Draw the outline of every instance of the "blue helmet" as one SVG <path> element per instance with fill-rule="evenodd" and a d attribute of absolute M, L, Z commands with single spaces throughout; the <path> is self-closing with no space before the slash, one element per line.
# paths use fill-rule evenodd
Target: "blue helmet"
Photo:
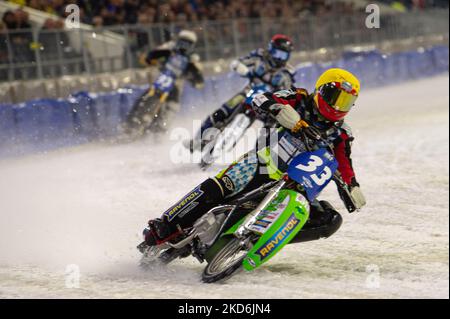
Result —
<path fill-rule="evenodd" d="M 276 34 L 278 35 L 273 36 L 269 44 L 268 51 L 269 57 L 271 62 L 273 66 L 280 67 L 285 66 L 290 58 L 291 53 L 293 49 L 293 42 L 288 36 L 280 34 Z"/>

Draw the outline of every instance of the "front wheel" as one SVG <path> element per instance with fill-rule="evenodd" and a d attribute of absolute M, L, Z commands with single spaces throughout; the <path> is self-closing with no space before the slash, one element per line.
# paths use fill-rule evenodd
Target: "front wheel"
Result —
<path fill-rule="evenodd" d="M 242 243 L 242 240 L 233 237 L 225 244 L 209 262 L 204 271 L 202 277 L 203 282 L 207 283 L 211 283 L 226 279 L 228 278 L 238 270 L 242 268 L 242 263 L 248 252 L 246 245 Z"/>
<path fill-rule="evenodd" d="M 126 122 L 126 126 L 125 131 L 127 135 L 136 136 L 144 135 L 146 130 L 154 121 L 157 118 L 161 108 L 162 108 L 162 103 L 159 99 L 158 95 L 151 95 L 147 92 L 138 99 L 130 112 L 127 117 Z"/>

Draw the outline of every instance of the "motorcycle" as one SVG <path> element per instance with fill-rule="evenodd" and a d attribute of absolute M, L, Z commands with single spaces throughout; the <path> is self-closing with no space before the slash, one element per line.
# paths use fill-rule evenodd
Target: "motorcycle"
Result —
<path fill-rule="evenodd" d="M 337 171 L 338 163 L 329 146 L 314 150 L 308 147 L 306 152 L 301 153 L 292 160 L 285 175 L 280 173 L 280 179 L 263 185 L 257 189 L 228 200 L 221 205 L 214 208 L 197 220 L 192 227 L 183 230 L 182 238 L 174 242 L 169 241 L 157 246 L 148 247 L 143 241 L 138 247 L 142 254 L 141 265 L 147 267 L 156 261 L 167 264 L 176 259 L 191 256 L 196 257 L 201 263 L 208 262 L 201 277 L 204 283 L 211 283 L 226 279 L 239 270 L 254 271 L 270 260 L 277 254 L 298 235 L 300 231 L 305 232 L 305 241 L 320 239 L 310 235 L 305 227 L 309 217 L 310 203 L 315 201 L 323 189 L 334 179 L 351 201 L 349 190 Z M 351 205 L 347 207 L 351 213 L 354 209 Z M 303 242 L 297 238 L 294 242 Z M 315 137 L 320 140 L 319 135 Z"/>
<path fill-rule="evenodd" d="M 178 76 L 182 74 L 188 65 L 188 58 L 180 55 L 172 55 L 148 90 L 144 92 L 142 96 L 137 99 L 127 117 L 125 123 L 125 133 L 129 136 L 133 136 L 138 137 L 143 135 L 147 132 L 157 127 L 159 118 L 162 111 L 167 105 L 168 100 L 173 93 L 177 90 L 176 83 Z"/>
<path fill-rule="evenodd" d="M 252 100 L 256 95 L 268 92 L 270 88 L 268 85 L 263 83 L 264 84 L 256 84 L 252 85 L 251 89 L 247 92 L 245 100 L 237 107 L 227 121 L 218 127 L 219 133 L 209 138 L 202 148 L 202 154 L 200 166 L 203 170 L 205 170 L 217 161 L 220 157 L 234 148 L 244 135 L 248 128 L 252 126 L 256 119 L 256 116 L 251 106 Z"/>

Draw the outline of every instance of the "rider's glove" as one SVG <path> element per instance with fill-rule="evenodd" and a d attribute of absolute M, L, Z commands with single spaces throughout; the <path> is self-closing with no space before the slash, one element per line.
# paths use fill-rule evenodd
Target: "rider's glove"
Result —
<path fill-rule="evenodd" d="M 300 114 L 291 106 L 289 105 L 279 104 L 275 104 L 270 107 L 271 112 L 275 115 L 275 119 L 277 120 L 280 125 L 290 130 L 294 129 L 298 124 L 301 120 Z"/>
<path fill-rule="evenodd" d="M 355 208 L 358 210 L 365 206 L 366 204 L 366 200 L 364 195 L 361 190 L 359 186 L 355 186 L 351 188 L 350 193 L 351 196 L 354 202 Z"/>
<path fill-rule="evenodd" d="M 342 179 L 341 175 L 338 173 L 334 178 L 337 184 L 339 194 L 345 205 L 348 211 L 351 213 L 355 211 L 359 211 L 362 207 L 366 205 L 366 201 L 365 197 L 360 188 L 359 184 L 353 176 L 352 180 L 350 184 L 346 184 Z"/>
<path fill-rule="evenodd" d="M 191 55 L 190 58 L 190 62 L 193 63 L 200 63 L 201 58 L 200 57 L 198 54 L 195 53 Z"/>
<path fill-rule="evenodd" d="M 237 60 L 234 60 L 230 65 L 232 70 L 238 74 L 242 76 L 247 76 L 249 73 L 249 69 L 246 65 L 241 62 Z"/>

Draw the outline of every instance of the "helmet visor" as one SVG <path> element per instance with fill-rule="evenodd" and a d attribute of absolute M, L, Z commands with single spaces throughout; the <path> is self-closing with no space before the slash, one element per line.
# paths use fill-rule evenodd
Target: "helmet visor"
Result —
<path fill-rule="evenodd" d="M 273 47 L 270 51 L 271 56 L 275 59 L 282 61 L 288 61 L 290 56 L 290 53 L 286 51 L 274 48 Z"/>
<path fill-rule="evenodd" d="M 178 50 L 188 52 L 194 47 L 194 43 L 188 40 L 183 39 L 179 39 L 176 44 L 176 47 L 174 47 Z"/>
<path fill-rule="evenodd" d="M 319 90 L 319 92 L 322 98 L 326 103 L 337 111 L 344 112 L 349 112 L 354 105 L 358 97 L 356 92 L 350 88 L 345 90 L 345 85 L 341 85 L 340 83 L 329 83 L 322 86 Z"/>

